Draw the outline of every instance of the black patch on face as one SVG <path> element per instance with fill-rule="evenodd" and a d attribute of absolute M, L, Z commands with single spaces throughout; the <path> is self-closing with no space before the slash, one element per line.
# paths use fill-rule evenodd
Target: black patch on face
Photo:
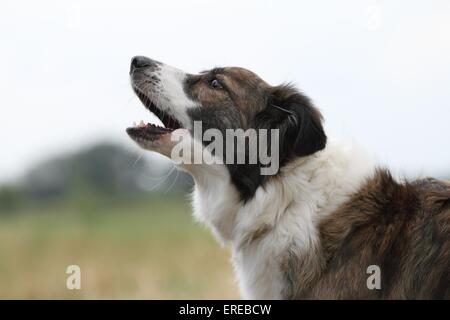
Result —
<path fill-rule="evenodd" d="M 210 99 L 206 105 L 200 101 L 201 107 L 189 109 L 188 113 L 192 121 L 202 121 L 202 131 L 213 128 L 221 131 L 225 140 L 223 154 L 225 154 L 226 144 L 226 129 L 241 129 L 246 130 L 250 128 L 268 130 L 267 138 L 270 139 L 270 129 L 279 129 L 279 162 L 280 168 L 293 159 L 310 155 L 324 148 L 327 139 L 322 126 L 322 117 L 319 111 L 314 107 L 309 99 L 291 86 L 285 85 L 274 87 L 267 86 L 256 88 L 253 82 L 250 90 L 239 90 L 240 97 L 236 95 L 232 88 L 227 88 L 228 99 L 223 99 L 216 101 Z M 232 181 L 240 193 L 242 200 L 247 201 L 253 197 L 258 187 L 263 186 L 269 176 L 261 175 L 262 164 L 258 155 L 256 164 L 249 164 L 249 148 L 246 143 L 245 154 L 245 164 L 237 164 L 237 161 L 226 165 L 230 173 Z M 198 101 L 190 91 L 197 82 L 204 80 L 196 76 L 187 79 L 185 86 L 186 94 Z M 248 105 L 258 105 L 257 108 L 246 109 L 232 102 L 248 100 Z M 268 142 L 269 155 L 272 155 L 272 142 Z M 234 79 L 236 83 L 245 83 L 245 79 Z M 205 146 L 211 142 L 203 142 Z M 234 144 L 236 150 L 236 140 Z"/>
<path fill-rule="evenodd" d="M 318 109 L 314 107 L 309 98 L 302 94 L 293 87 L 289 85 L 282 85 L 271 89 L 271 93 L 264 110 L 255 116 L 252 127 L 259 129 L 280 129 L 280 163 L 283 164 L 296 157 L 301 157 L 310 155 L 320 150 L 324 149 L 327 139 L 322 124 L 322 117 Z"/>

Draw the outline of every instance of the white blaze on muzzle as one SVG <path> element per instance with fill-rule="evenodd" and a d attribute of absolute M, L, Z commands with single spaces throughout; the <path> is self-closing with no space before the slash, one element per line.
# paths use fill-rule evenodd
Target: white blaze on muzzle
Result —
<path fill-rule="evenodd" d="M 161 63 L 153 76 L 156 76 L 159 80 L 158 86 L 159 90 L 156 94 L 156 103 L 163 111 L 168 112 L 180 122 L 185 128 L 190 129 L 191 123 L 186 109 L 199 106 L 199 104 L 192 100 L 186 93 L 184 89 L 187 74 L 181 70 Z"/>

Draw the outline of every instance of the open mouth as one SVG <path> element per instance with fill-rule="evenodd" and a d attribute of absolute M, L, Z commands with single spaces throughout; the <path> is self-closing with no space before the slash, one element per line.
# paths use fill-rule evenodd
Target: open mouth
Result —
<path fill-rule="evenodd" d="M 126 132 L 133 138 L 138 139 L 142 139 L 152 141 L 156 140 L 162 135 L 170 133 L 177 129 L 182 128 L 182 124 L 173 117 L 160 109 L 145 95 L 139 91 L 135 90 L 135 92 L 139 98 L 146 108 L 154 114 L 160 119 L 164 126 L 159 125 L 150 123 L 145 123 L 141 120 L 138 124 L 135 123 L 133 127 L 126 128 Z"/>

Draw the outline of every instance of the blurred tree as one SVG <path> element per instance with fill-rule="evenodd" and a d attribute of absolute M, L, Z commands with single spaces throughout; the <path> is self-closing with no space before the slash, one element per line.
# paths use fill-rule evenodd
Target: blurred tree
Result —
<path fill-rule="evenodd" d="M 35 199 L 49 200 L 70 194 L 88 192 L 108 196 L 127 196 L 139 194 L 145 191 L 174 192 L 184 191 L 192 185 L 191 178 L 186 174 L 173 169 L 169 175 L 155 158 L 146 159 L 141 157 L 136 162 L 136 156 L 120 146 L 112 143 L 101 143 L 68 155 L 59 156 L 48 160 L 31 169 L 22 180 L 21 185 L 27 195 Z"/>
<path fill-rule="evenodd" d="M 20 191 L 12 186 L 2 186 L 4 187 L 0 187 L 0 214 L 9 213 L 13 212 L 19 205 L 21 201 L 22 197 Z"/>

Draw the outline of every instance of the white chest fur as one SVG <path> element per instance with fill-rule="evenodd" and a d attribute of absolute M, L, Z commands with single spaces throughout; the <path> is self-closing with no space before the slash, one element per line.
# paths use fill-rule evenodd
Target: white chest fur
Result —
<path fill-rule="evenodd" d="M 258 188 L 254 197 L 245 203 L 241 202 L 237 191 L 232 184 L 226 167 L 219 165 L 197 168 L 191 172 L 196 182 L 193 198 L 194 216 L 211 227 L 214 233 L 221 242 L 231 245 L 233 265 L 238 278 L 242 297 L 249 299 L 282 299 L 286 283 L 283 274 L 283 258 L 288 250 L 294 246 L 300 255 L 308 256 L 317 246 L 318 240 L 317 226 L 320 221 L 335 210 L 348 199 L 350 195 L 358 189 L 366 177 L 373 173 L 374 165 L 366 156 L 351 147 L 344 147 L 332 142 L 324 150 L 310 157 L 301 158 L 282 168 L 279 175 L 269 180 L 266 186 Z"/>

